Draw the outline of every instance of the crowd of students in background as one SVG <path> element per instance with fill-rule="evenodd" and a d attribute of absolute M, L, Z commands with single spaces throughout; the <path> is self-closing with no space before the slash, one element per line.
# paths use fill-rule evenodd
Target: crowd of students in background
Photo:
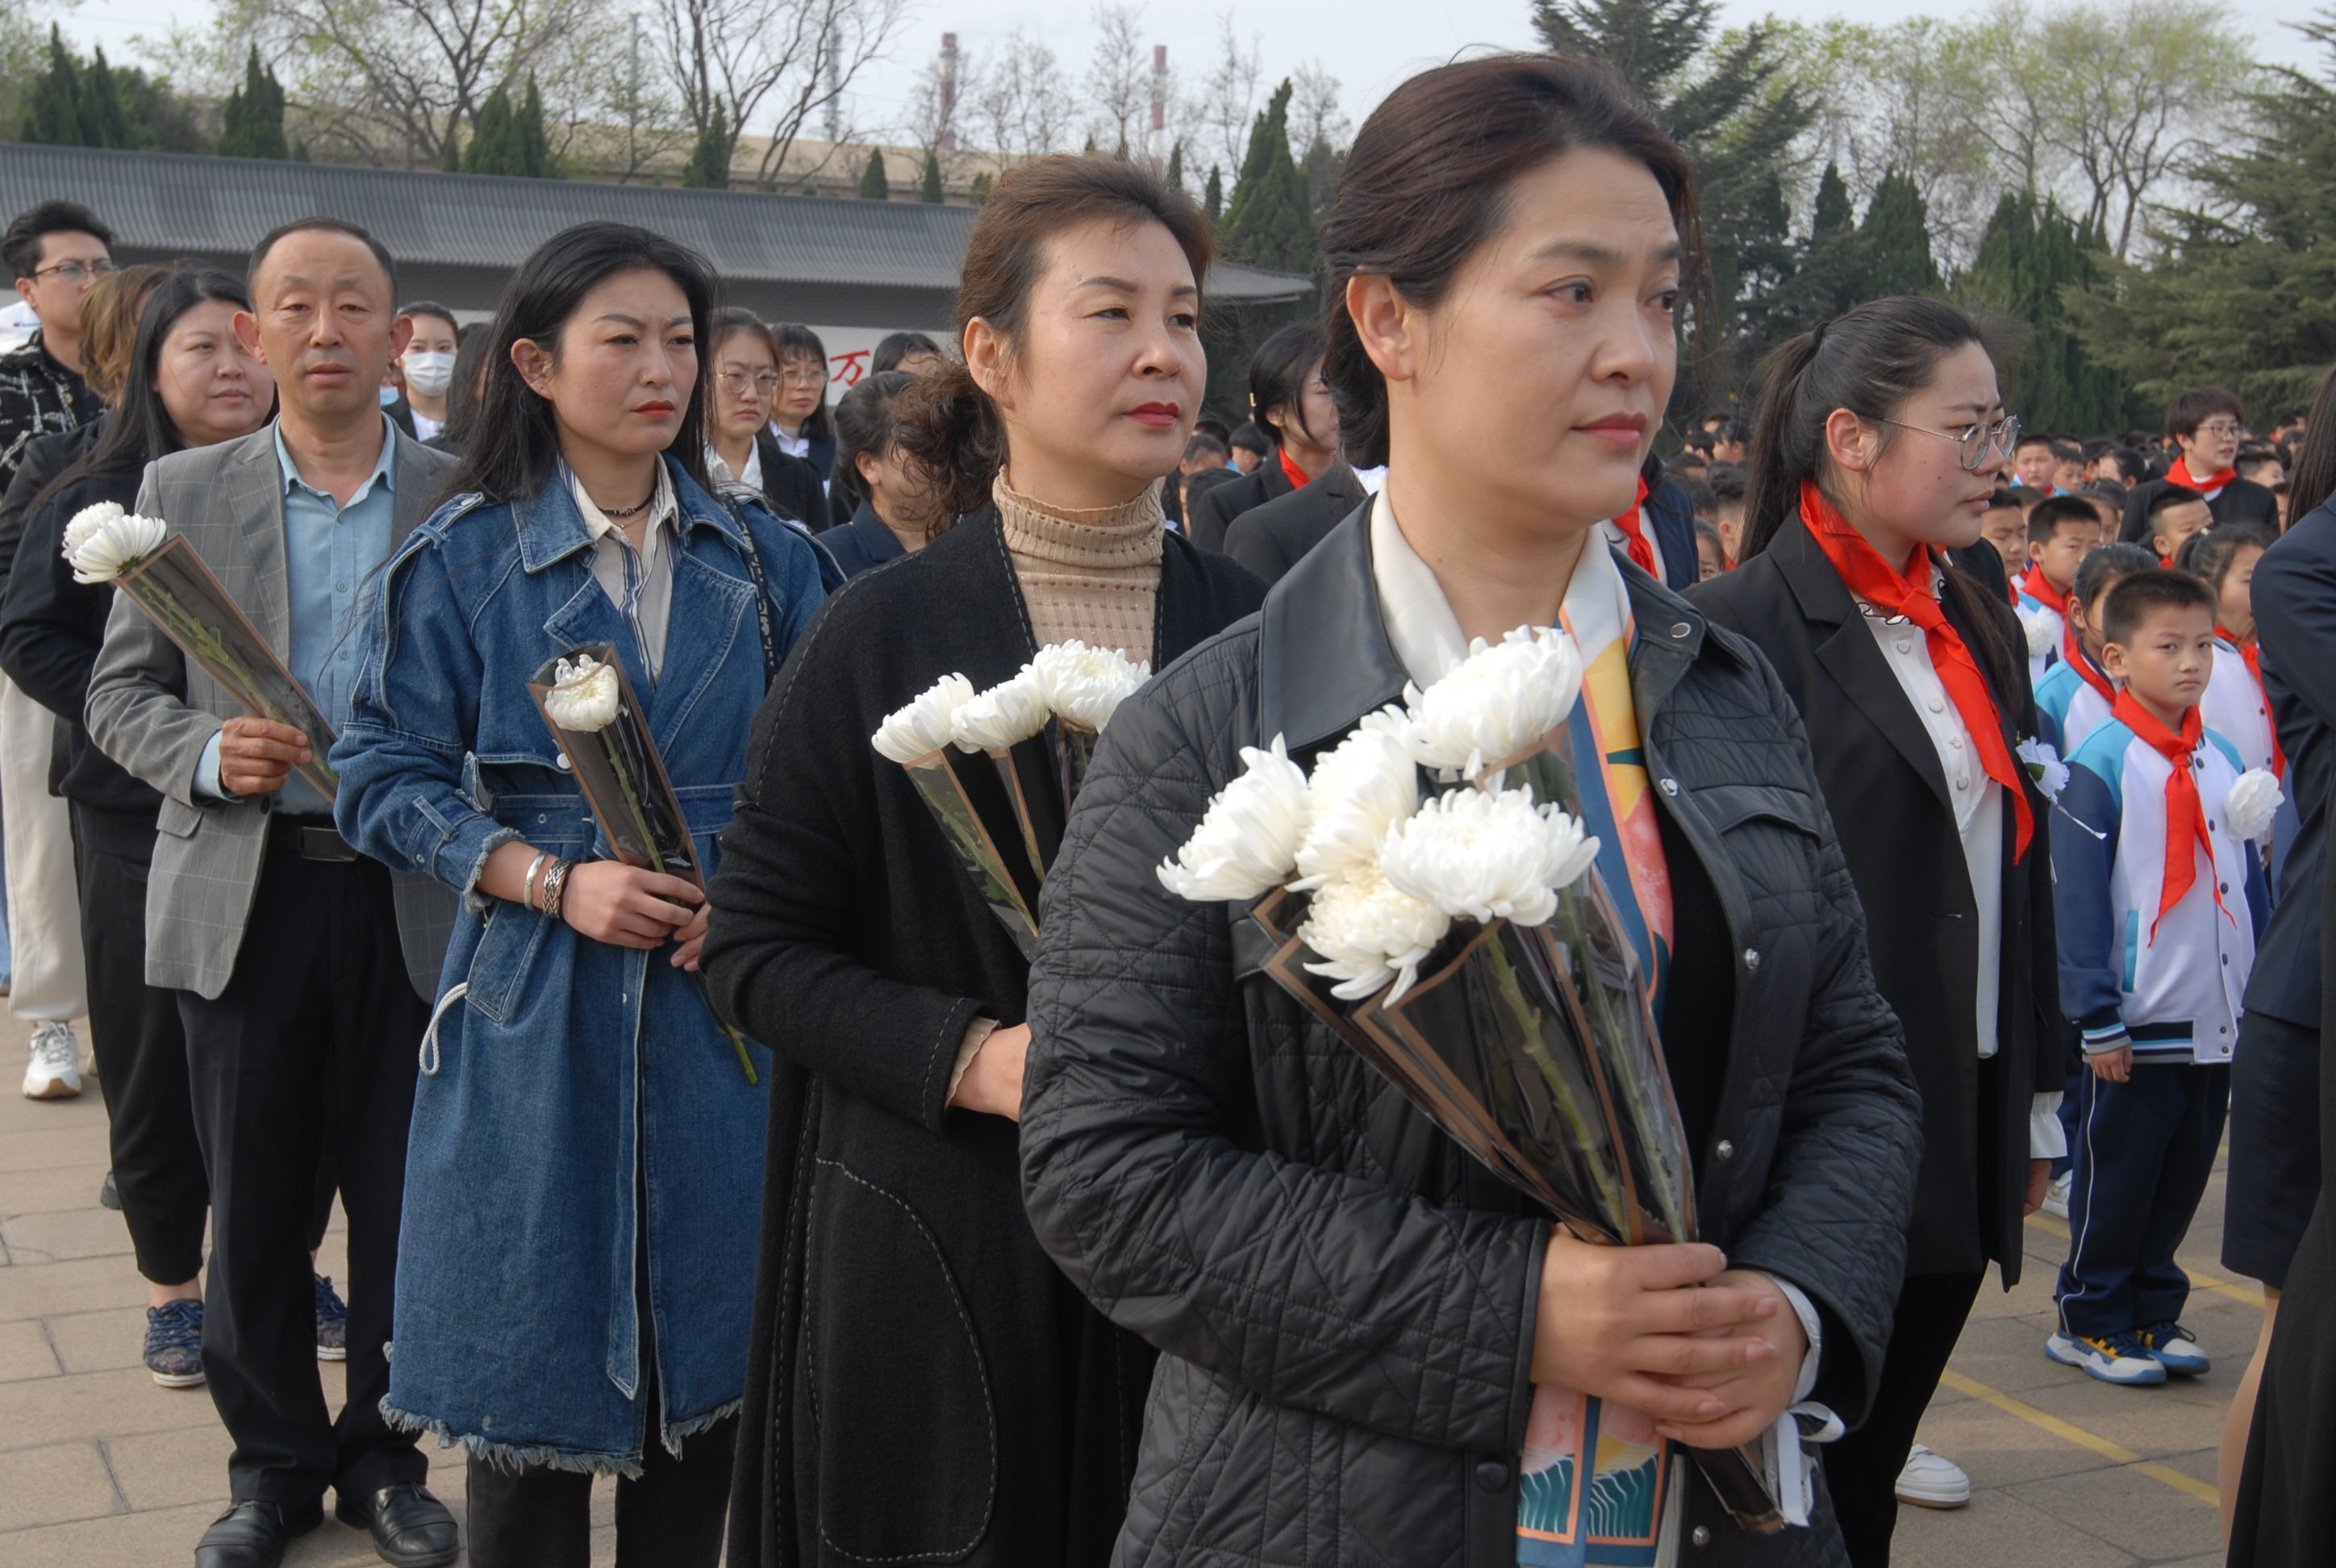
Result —
<path fill-rule="evenodd" d="M 2047 1356 L 2120 1387 L 2206 1372 L 2175 1257 L 2233 1124 L 2225 1259 L 2274 1302 L 2224 1445 L 2235 1562 L 2283 1562 L 2264 1534 L 2312 1425 L 2312 1368 L 2265 1378 L 2289 1269 L 2317 1269 L 2318 905 L 2336 706 L 2336 392 L 2260 426 L 2217 387 L 2175 397 L 2159 433 L 2085 441 L 2020 431 L 1977 322 L 1940 300 L 1876 300 L 1781 349 L 1752 409 L 1705 415 L 1655 452 L 1675 363 L 1593 374 L 1594 312 L 1514 318 L 1458 274 L 1514 265 L 1516 237 L 1621 212 L 1630 238 L 1567 240 L 1627 298 L 1667 298 L 1693 195 L 1684 157 L 1598 73 L 1562 58 L 1514 55 L 1415 77 L 1364 128 L 1352 163 L 1385 177 L 1328 219 L 1348 258 L 1323 319 L 1281 327 L 1251 358 L 1245 419 L 1207 413 L 1197 307 L 1212 240 L 1191 201 L 1123 160 L 1047 159 L 1000 180 L 969 241 L 957 344 L 898 332 L 837 400 L 817 334 L 728 307 L 700 258 L 642 229 L 584 223 L 538 248 L 488 322 L 395 293 L 395 261 L 358 228 L 316 217 L 258 239 L 247 274 L 115 263 L 102 219 L 63 200 L 17 216 L 0 247 L 42 328 L 0 366 L 0 803 L 27 1096 L 79 1095 L 89 1018 L 121 1207 L 150 1293 L 144 1358 L 160 1385 L 209 1387 L 237 1446 L 200 1568 L 272 1568 L 323 1502 L 405 1568 L 453 1561 L 459 1535 L 414 1446 L 424 1431 L 466 1445 L 470 1561 L 567 1568 L 589 1555 L 589 1475 L 617 1474 L 619 1563 L 865 1561 L 1086 1568 L 1134 1536 L 1250 1563 L 1255 1541 L 1363 1526 L 1399 1556 L 1533 1562 L 1514 1468 L 1535 1381 L 1661 1407 L 1674 1440 L 1723 1446 L 1815 1397 L 1849 1417 L 1815 1519 L 1862 1568 L 1884 1568 L 1898 1505 L 1967 1502 L 1963 1472 L 1913 1438 L 1990 1263 L 2015 1281 L 2026 1215 L 2049 1209 L 2071 1229 Z M 1319 742 L 1517 617 L 1608 628 L 1600 745 L 1625 797 L 1756 801 L 1724 825 L 1649 813 L 1603 852 L 1671 964 L 1739 989 L 1670 988 L 1661 1023 L 1698 1144 L 1745 1186 L 1693 1257 L 1596 1258 L 1481 1184 L 1293 1003 L 1243 1004 L 1223 937 L 1152 885 L 1164 823 L 1195 815 L 1264 706 Z M 1103 892 L 1049 894 L 1037 969 L 972 894 L 910 784 L 865 737 L 942 672 L 991 684 L 1068 638 L 1164 667 L 1080 797 L 1138 803 L 1047 826 Z M 327 800 L 300 731 L 243 714 L 130 603 L 63 564 L 68 522 L 101 502 L 160 512 L 209 560 L 336 726 Z M 549 628 L 619 650 L 690 821 L 700 881 L 599 856 L 576 782 L 522 692 Z M 1256 1273 L 1260 1240 L 1328 1228 L 1341 1256 L 1406 1257 L 1414 1290 L 1337 1266 Z M 1600 1339 L 1589 1301 L 1667 1324 L 1688 1281 L 1734 1317 Z M 1674 688 L 1612 675 L 1655 627 L 1678 645 Z M 348 1300 L 313 1262 L 336 1196 L 350 1217 Z M 1739 1057 L 1779 1085 L 1783 1124 L 1718 1093 Z M 1750 1540 L 1695 1490 L 1690 1540 L 1746 1562 Z M 1714 1398 L 1648 1378 L 1659 1350 L 1712 1375 Z M 330 1412 L 309 1359 L 346 1359 L 348 1407 Z M 1866 1238 L 1844 1257 L 1788 1242 L 1825 1227 Z M 1455 1389 L 1384 1393 L 1449 1361 Z M 1206 1519 L 1176 1516 L 1183 1487 L 1220 1493 Z M 1796 1159 L 1830 1181 L 1767 1183 Z"/>

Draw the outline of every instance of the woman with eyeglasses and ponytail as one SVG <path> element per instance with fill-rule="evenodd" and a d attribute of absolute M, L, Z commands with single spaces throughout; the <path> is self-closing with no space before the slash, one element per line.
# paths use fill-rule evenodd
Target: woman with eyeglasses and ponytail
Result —
<path fill-rule="evenodd" d="M 1698 609 L 1762 648 L 1799 707 L 1866 920 L 1876 982 L 1905 1027 L 1907 1052 L 1922 1096 L 1924 1148 L 1894 1325 L 1873 1409 L 1863 1427 L 1826 1450 L 1826 1474 L 1854 1568 L 1885 1568 L 1899 1499 L 1949 1508 L 1968 1501 L 1969 1482 L 1949 1460 L 1913 1445 L 1916 1429 L 1992 1259 L 2009 1289 L 2020 1276 L 2023 1217 L 2040 1204 L 2049 1162 L 2066 1151 L 2057 1111 L 2064 1083 L 2047 810 L 2018 748 L 2039 731 L 2020 628 L 2001 591 L 1958 565 L 1952 553 L 1973 544 L 2018 428 L 2003 413 L 1995 365 L 1978 322 L 1945 301 L 1900 297 L 1867 303 L 1774 355 L 1756 423 L 1745 558 L 1738 570 L 1689 591 Z"/>

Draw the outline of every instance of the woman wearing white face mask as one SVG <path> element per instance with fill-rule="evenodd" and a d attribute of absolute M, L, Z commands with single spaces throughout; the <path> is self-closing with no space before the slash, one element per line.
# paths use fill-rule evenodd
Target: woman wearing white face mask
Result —
<path fill-rule="evenodd" d="M 459 346 L 459 330 L 449 308 L 433 302 L 418 301 L 404 307 L 400 312 L 413 322 L 414 335 L 398 363 L 404 390 L 401 406 L 391 405 L 390 415 L 419 440 L 429 441 L 444 430 L 450 417 L 448 403 Z"/>

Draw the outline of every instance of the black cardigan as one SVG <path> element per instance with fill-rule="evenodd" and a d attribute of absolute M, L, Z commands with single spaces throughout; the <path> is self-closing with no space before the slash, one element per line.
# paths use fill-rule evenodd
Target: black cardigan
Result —
<path fill-rule="evenodd" d="M 24 691 L 57 715 L 65 735 L 54 783 L 56 793 L 83 804 L 139 819 L 130 836 L 149 852 L 161 796 L 96 748 L 83 719 L 88 687 L 115 594 L 112 586 L 78 584 L 60 552 L 64 527 L 84 507 L 110 501 L 127 508 L 135 502 L 141 474 L 138 465 L 114 476 L 77 478 L 40 506 L 31 509 L 15 564 L 0 596 L 0 667 Z"/>
<path fill-rule="evenodd" d="M 1016 1126 L 999 1117 L 948 1111 L 949 1078 L 963 1034 L 978 1014 L 1012 1024 L 1025 1018 L 1027 963 L 976 892 L 903 769 L 875 754 L 869 738 L 888 714 L 951 671 L 983 687 L 1012 677 L 1036 647 L 997 511 L 986 508 L 919 551 L 855 577 L 830 599 L 794 650 L 756 720 L 736 815 L 726 833 L 704 963 L 715 1007 L 794 1066 L 774 1082 L 758 1294 L 731 1529 L 734 1563 L 855 1565 L 870 1560 L 943 1561 L 985 1568 L 1063 1568 L 1105 1561 L 1122 1518 L 1152 1352 L 1088 1306 L 1037 1246 L 1021 1206 Z M 1259 607 L 1264 588 L 1241 567 L 1167 536 L 1155 618 L 1155 667 Z"/>
<path fill-rule="evenodd" d="M 1864 905 L 1877 988 L 1899 1015 L 1923 1105 L 1924 1144 L 1906 1273 L 1976 1272 L 1995 1260 L 2009 1288 L 2020 1274 L 2032 1095 L 2064 1088 L 2064 1025 L 2059 1010 L 2047 803 L 2024 779 L 2036 827 L 2027 857 L 2013 864 L 2012 812 L 2005 807 L 1998 1054 L 1984 1071 L 1975 1048 L 1976 904 L 1937 752 L 1837 573 L 1797 517 L 1786 522 L 1765 552 L 1688 593 L 1696 607 L 1762 648 L 1800 710 L 1845 858 Z M 2010 745 L 2038 732 L 2032 692 L 2020 681 L 1994 690 Z M 2003 600 L 1982 593 L 2008 648 L 2020 648 L 2017 623 Z M 1948 617 L 1969 641 L 1972 631 L 1951 598 Z"/>

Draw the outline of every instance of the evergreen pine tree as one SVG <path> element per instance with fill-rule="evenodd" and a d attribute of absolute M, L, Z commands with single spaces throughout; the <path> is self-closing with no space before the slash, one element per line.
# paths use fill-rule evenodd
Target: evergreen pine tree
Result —
<path fill-rule="evenodd" d="M 942 174 L 936 150 L 927 150 L 920 189 L 920 201 L 928 204 L 944 204 L 945 196 Z"/>
<path fill-rule="evenodd" d="M 873 200 L 890 200 L 890 183 L 881 148 L 871 148 L 868 161 L 860 182 L 858 194 L 861 199 Z"/>
<path fill-rule="evenodd" d="M 530 74 L 526 93 L 512 124 L 514 172 L 530 178 L 554 179 L 560 177 L 550 151 L 541 98 L 536 76 Z"/>
<path fill-rule="evenodd" d="M 978 207 L 985 205 L 994 183 L 989 171 L 980 171 L 972 178 L 969 188 L 969 201 L 972 206 Z"/>
<path fill-rule="evenodd" d="M 716 102 L 706 131 L 697 138 L 680 181 L 686 188 L 727 190 L 732 143 L 724 104 Z"/>
<path fill-rule="evenodd" d="M 285 95 L 272 70 L 262 67 L 255 44 L 248 53 L 244 85 L 231 93 L 225 106 L 221 135 L 216 151 L 222 156 L 282 161 L 290 157 L 283 128 Z"/>
<path fill-rule="evenodd" d="M 462 169 L 467 173 L 501 176 L 516 172 L 517 150 L 513 112 L 508 85 L 497 85 L 479 110 L 471 142 L 463 153 Z"/>
<path fill-rule="evenodd" d="M 1172 148 L 1166 169 L 1166 180 L 1172 190 L 1181 192 L 1184 187 L 1183 150 L 1180 140 L 1172 144 Z"/>
<path fill-rule="evenodd" d="M 120 84 L 101 47 L 94 50 L 91 63 L 83 75 L 81 101 L 83 145 L 123 150 L 138 144 L 125 109 Z"/>
<path fill-rule="evenodd" d="M 1308 181 L 1291 156 L 1286 119 L 1294 84 L 1285 78 L 1256 121 L 1232 200 L 1223 223 L 1222 240 L 1227 255 L 1260 267 L 1290 272 L 1311 273 L 1316 262 L 1313 217 Z"/>
<path fill-rule="evenodd" d="M 1912 178 L 1893 170 L 1879 181 L 1858 233 L 1865 277 L 1863 297 L 1937 293 L 1942 283 L 1932 256 L 1927 224 L 1927 205 Z"/>
<path fill-rule="evenodd" d="M 2016 317 L 2030 326 L 2030 336 L 2019 358 L 2005 366 L 2005 401 L 2032 429 L 2107 434 L 2124 426 L 2127 393 L 2122 375 L 2093 362 L 2075 337 L 2063 294 L 2096 284 L 2100 275 L 2090 256 L 2107 248 L 2098 229 L 2082 230 L 2049 199 L 2039 203 L 2032 193 L 2006 194 L 1999 201 L 1972 264 L 1958 278 L 1959 291 L 1973 305 Z"/>
<path fill-rule="evenodd" d="M 1092 155 L 1098 151 L 1092 131 L 1085 138 L 1082 151 L 1084 155 Z"/>
<path fill-rule="evenodd" d="M 461 172 L 464 167 L 462 151 L 458 135 L 460 117 L 458 113 L 450 115 L 442 144 L 442 170 L 449 173 Z"/>
<path fill-rule="evenodd" d="M 290 161 L 305 164 L 311 162 L 308 144 L 304 138 L 294 141 L 290 154 Z"/>
<path fill-rule="evenodd" d="M 1221 166 L 1212 164 L 1206 182 L 1203 204 L 1207 215 L 1213 223 L 1221 219 L 1223 209 L 1222 182 Z"/>
<path fill-rule="evenodd" d="M 1828 162 L 1821 177 L 1813 204 L 1810 233 L 1800 244 L 1789 277 L 1774 294 L 1764 325 L 1770 345 L 1826 323 L 1865 297 L 1863 253 L 1848 189 L 1835 163 Z"/>
<path fill-rule="evenodd" d="M 19 140 L 30 143 L 54 145 L 88 145 L 82 122 L 82 71 L 71 53 L 63 46 L 58 27 L 53 22 L 48 70 L 34 81 L 28 97 Z"/>
<path fill-rule="evenodd" d="M 1812 219 L 1812 239 L 1832 238 L 1851 233 L 1854 226 L 1854 213 L 1846 184 L 1835 162 L 1829 161 L 1824 171 L 1813 203 Z"/>

